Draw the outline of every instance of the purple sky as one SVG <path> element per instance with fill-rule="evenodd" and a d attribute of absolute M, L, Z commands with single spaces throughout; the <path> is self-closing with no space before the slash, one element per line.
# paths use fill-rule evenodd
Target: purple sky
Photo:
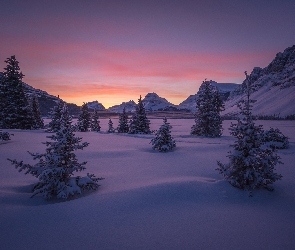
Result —
<path fill-rule="evenodd" d="M 68 1 L 29 1 L 3 0 L 0 9 L 0 65 L 2 70 L 5 66 L 4 59 L 15 54 L 25 75 L 24 81 L 34 87 L 44 90 L 53 95 L 58 95 L 66 101 L 80 104 L 90 101 L 97 100 L 107 107 L 132 99 L 136 101 L 140 95 L 145 95 L 149 92 L 155 92 L 175 104 L 179 104 L 191 94 L 195 94 L 205 78 L 221 82 L 241 83 L 244 78 L 244 70 L 251 72 L 254 66 L 266 67 L 277 53 L 295 44 L 295 0 L 241 0 L 172 1 L 127 0 L 115 1 L 81 1 L 74 0 Z"/>

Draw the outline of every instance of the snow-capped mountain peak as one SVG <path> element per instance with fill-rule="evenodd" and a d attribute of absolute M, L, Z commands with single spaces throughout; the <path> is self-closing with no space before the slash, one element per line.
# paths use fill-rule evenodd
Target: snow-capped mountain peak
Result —
<path fill-rule="evenodd" d="M 121 103 L 120 105 L 116 105 L 109 108 L 108 107 L 108 111 L 118 113 L 122 113 L 124 108 L 125 108 L 126 113 L 127 112 L 131 112 L 135 111 L 136 107 L 136 103 L 132 100 L 129 100 L 131 101 Z"/>
<path fill-rule="evenodd" d="M 142 101 L 144 105 L 146 110 L 155 111 L 155 110 L 164 109 L 170 106 L 173 107 L 175 107 L 175 105 L 174 105 L 166 100 L 166 99 L 159 96 L 155 93 L 154 92 L 152 93 L 148 93 Z"/>
<path fill-rule="evenodd" d="M 96 100 L 97 101 L 88 102 L 87 105 L 89 109 L 104 110 L 105 110 L 105 107 L 100 103 Z"/>

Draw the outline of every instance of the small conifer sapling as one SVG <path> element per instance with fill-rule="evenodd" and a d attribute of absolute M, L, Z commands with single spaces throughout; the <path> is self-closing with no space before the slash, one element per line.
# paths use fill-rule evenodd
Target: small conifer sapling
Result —
<path fill-rule="evenodd" d="M 154 138 L 151 140 L 152 148 L 161 152 L 165 152 L 170 151 L 175 147 L 176 147 L 176 143 L 172 136 L 171 135 L 171 130 L 172 126 L 167 122 L 167 118 L 165 117 L 163 120 L 163 124 L 155 134 L 155 138 Z"/>
<path fill-rule="evenodd" d="M 14 134 L 7 133 L 9 132 L 4 132 L 0 130 L 0 140 L 5 141 L 11 140 L 10 136 Z"/>
<path fill-rule="evenodd" d="M 114 133 L 115 131 L 114 126 L 113 128 L 113 123 L 111 119 L 112 118 L 109 118 L 108 127 L 108 131 L 106 132 L 110 133 Z"/>
<path fill-rule="evenodd" d="M 91 129 L 92 131 L 99 132 L 101 128 L 99 118 L 98 111 L 95 109 L 93 114 L 91 118 Z"/>
<path fill-rule="evenodd" d="M 125 107 L 124 106 L 122 114 L 119 115 L 119 122 L 118 127 L 117 129 L 118 133 L 127 133 L 129 132 L 128 115 L 127 115 Z"/>

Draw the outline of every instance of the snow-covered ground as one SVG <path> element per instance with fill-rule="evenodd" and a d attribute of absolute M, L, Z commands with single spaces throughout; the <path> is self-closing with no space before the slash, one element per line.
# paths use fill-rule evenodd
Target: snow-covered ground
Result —
<path fill-rule="evenodd" d="M 278 127 L 290 140 L 290 148 L 278 151 L 285 165 L 278 165 L 276 171 L 284 176 L 282 180 L 274 183 L 275 191 L 257 190 L 252 198 L 248 197 L 248 193 L 234 188 L 221 178 L 216 169 L 216 161 L 227 162 L 226 155 L 233 140 L 228 131 L 230 121 L 224 121 L 224 137 L 212 139 L 197 137 L 189 135 L 193 120 L 185 119 L 171 119 L 172 133 L 177 145 L 173 152 L 163 153 L 153 151 L 149 143 L 153 135 L 124 135 L 90 132 L 76 134 L 91 144 L 82 151 L 76 151 L 79 161 L 88 161 L 87 168 L 81 176 L 89 172 L 106 179 L 100 181 L 101 187 L 96 191 L 78 196 L 68 201 L 46 201 L 40 196 L 30 198 L 30 189 L 37 179 L 19 172 L 5 159 L 10 158 L 33 163 L 32 157 L 25 151 L 44 152 L 47 133 L 40 131 L 7 130 L 14 134 L 11 141 L 0 143 L 0 249 L 104 249 L 248 249 L 295 249 L 295 166 L 295 121 L 258 121 L 265 129 Z M 157 129 L 162 123 L 162 119 L 151 119 L 151 129 Z M 102 131 L 106 131 L 108 119 L 101 120 Z M 114 127 L 119 122 L 114 119 Z"/>

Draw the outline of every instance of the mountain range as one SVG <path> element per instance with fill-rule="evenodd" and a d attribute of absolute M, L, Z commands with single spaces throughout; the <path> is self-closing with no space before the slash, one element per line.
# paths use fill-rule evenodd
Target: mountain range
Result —
<path fill-rule="evenodd" d="M 249 80 L 252 91 L 251 98 L 256 101 L 253 107 L 253 114 L 263 116 L 268 116 L 275 115 L 283 117 L 293 115 L 295 115 L 295 45 L 277 54 L 271 63 L 266 68 L 255 67 L 249 76 Z M 238 113 L 237 103 L 246 96 L 246 80 L 242 84 L 226 83 L 219 83 L 212 81 L 210 82 L 218 88 L 225 103 L 225 109 L 221 115 L 232 116 Z M 178 105 L 175 105 L 154 93 L 148 93 L 143 99 L 146 110 L 151 111 L 164 110 L 194 112 L 196 107 L 196 98 L 198 98 L 198 94 L 191 94 L 188 98 Z M 47 116 L 51 108 L 56 105 L 59 98 L 49 94 L 43 90 L 36 89 L 25 83 L 24 84 L 25 91 L 30 95 L 34 93 L 38 96 L 41 112 L 43 116 Z M 127 112 L 135 111 L 136 103 L 132 100 L 114 106 L 107 109 L 98 101 L 88 102 L 89 109 L 105 110 L 110 112 L 121 113 L 125 106 Z M 72 115 L 77 115 L 81 108 L 75 104 L 68 104 L 69 110 Z"/>

